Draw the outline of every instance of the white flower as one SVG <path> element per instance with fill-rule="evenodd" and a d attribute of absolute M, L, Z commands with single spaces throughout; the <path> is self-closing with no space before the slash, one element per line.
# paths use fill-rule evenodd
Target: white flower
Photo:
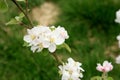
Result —
<path fill-rule="evenodd" d="M 55 43 L 58 45 L 62 44 L 63 42 L 64 44 L 65 39 L 68 39 L 69 37 L 67 31 L 62 27 L 59 26 L 54 30 L 52 35 L 53 35 L 55 39 Z"/>
<path fill-rule="evenodd" d="M 66 38 L 67 40 L 69 37 L 66 30 L 62 27 L 60 27 L 60 26 L 56 28 L 53 26 L 52 27 L 53 31 L 52 29 L 50 36 L 49 34 L 49 39 L 48 43 L 49 41 L 48 46 L 49 46 L 48 49 L 50 52 L 54 52 L 56 49 L 58 44 L 59 45 L 60 45 L 64 43 Z"/>
<path fill-rule="evenodd" d="M 34 53 L 35 51 L 39 52 L 43 50 L 44 48 L 48 48 L 48 49 L 51 53 L 55 51 L 57 47 L 57 45 L 60 45 L 64 43 L 66 38 L 67 40 L 69 36 L 68 36 L 67 32 L 64 28 L 59 26 L 60 27 L 55 28 L 54 26 L 50 27 L 42 26 L 35 26 L 37 27 L 33 27 L 32 29 L 27 29 L 27 35 L 24 36 L 24 41 L 28 43 L 29 45 L 27 46 L 31 46 L 31 49 Z"/>
<path fill-rule="evenodd" d="M 45 43 L 46 43 L 48 39 L 48 35 L 51 33 L 51 29 L 50 31 L 49 27 L 43 26 L 37 26 L 31 29 L 29 29 L 27 30 L 28 34 L 24 36 L 24 41 L 30 44 L 28 45 L 31 46 L 31 49 L 34 53 L 37 49 L 37 53 L 38 52 L 42 51 L 42 49 L 47 47 Z"/>
<path fill-rule="evenodd" d="M 117 36 L 118 43 L 119 49 L 120 47 L 120 35 Z"/>
<path fill-rule="evenodd" d="M 119 64 L 120 64 L 120 56 L 119 54 L 116 58 L 116 63 Z"/>
<path fill-rule="evenodd" d="M 116 23 L 120 23 L 120 11 L 119 9 L 116 13 L 116 17 L 115 21 Z"/>
<path fill-rule="evenodd" d="M 75 62 L 72 58 L 68 58 L 68 63 L 63 63 L 63 65 L 60 65 L 59 68 L 60 70 L 59 71 L 62 76 L 62 79 L 60 80 L 82 80 L 80 78 L 84 77 L 83 76 L 82 72 L 84 72 L 84 71 L 81 67 L 82 64 L 78 62 Z"/>
<path fill-rule="evenodd" d="M 110 62 L 106 61 L 104 61 L 102 66 L 99 62 L 97 65 L 96 69 L 101 72 L 108 72 L 112 70 L 113 68 L 112 64 Z"/>

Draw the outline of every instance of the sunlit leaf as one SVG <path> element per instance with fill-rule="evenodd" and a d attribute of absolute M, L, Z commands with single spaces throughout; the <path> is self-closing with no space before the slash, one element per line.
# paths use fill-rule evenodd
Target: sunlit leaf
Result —
<path fill-rule="evenodd" d="M 6 1 L 7 0 L 0 0 L 0 11 L 3 12 L 7 11 L 8 9 L 8 5 Z"/>
<path fill-rule="evenodd" d="M 90 79 L 91 80 L 101 80 L 103 79 L 99 76 L 95 76 Z"/>
<path fill-rule="evenodd" d="M 107 80 L 113 80 L 113 78 L 112 77 L 108 77 Z"/>
<path fill-rule="evenodd" d="M 5 24 L 6 25 L 16 24 L 20 24 L 19 23 L 16 19 L 11 19 L 10 21 Z"/>
<path fill-rule="evenodd" d="M 22 22 L 24 15 L 23 13 L 20 13 L 18 17 L 17 15 L 16 17 L 11 19 L 10 21 L 5 24 L 7 25 L 16 24 L 20 24 Z"/>
<path fill-rule="evenodd" d="M 20 13 L 20 15 L 15 17 L 15 19 L 19 22 L 21 22 L 23 20 L 24 14 L 22 13 Z"/>
<path fill-rule="evenodd" d="M 23 46 L 28 47 L 29 45 L 29 43 L 25 42 L 24 42 Z"/>
<path fill-rule="evenodd" d="M 68 44 L 64 43 L 63 44 L 63 45 L 68 51 L 69 52 L 71 53 L 71 49 Z"/>
<path fill-rule="evenodd" d="M 15 1 L 25 2 L 25 0 L 17 0 Z"/>

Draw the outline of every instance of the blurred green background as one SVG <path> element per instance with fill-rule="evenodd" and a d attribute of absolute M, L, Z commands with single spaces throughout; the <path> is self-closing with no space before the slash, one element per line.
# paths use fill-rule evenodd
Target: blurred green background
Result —
<path fill-rule="evenodd" d="M 58 26 L 59 25 L 64 26 L 68 32 L 70 37 L 66 42 L 71 47 L 72 53 L 68 53 L 65 49 L 57 50 L 56 53 L 63 61 L 66 61 L 68 57 L 71 57 L 77 61 L 81 61 L 83 69 L 85 70 L 83 79 L 81 80 L 90 80 L 90 78 L 94 76 L 101 75 L 101 73 L 96 70 L 96 65 L 97 63 L 101 63 L 105 60 L 111 61 L 114 67 L 114 69 L 108 74 L 115 79 L 113 80 L 119 80 L 120 78 L 120 65 L 116 64 L 115 61 L 115 57 L 120 53 L 120 49 L 118 47 L 118 40 L 117 42 L 116 37 L 120 32 L 120 25 L 114 22 L 115 18 L 115 15 L 116 11 L 120 9 L 120 0 L 28 0 L 29 2 L 29 6 L 31 9 L 35 7 L 40 5 L 45 2 L 52 2 L 56 4 L 60 9 L 61 14 L 60 14 L 58 18 L 59 18 L 54 25 Z M 34 55 L 30 49 L 23 46 L 24 40 L 23 42 L 23 37 L 26 33 L 26 28 L 18 25 L 14 25 L 6 26 L 5 23 L 9 21 L 9 20 L 17 15 L 18 15 L 19 11 L 13 3 L 9 0 L 8 0 L 9 6 L 9 7 L 8 11 L 4 13 L 0 12 L 0 80 L 60 80 L 60 75 L 59 77 L 57 65 L 55 59 L 49 54 L 46 55 L 46 52 L 38 53 L 34 53 Z M 20 2 L 20 4 L 24 7 L 25 7 L 24 3 Z"/>

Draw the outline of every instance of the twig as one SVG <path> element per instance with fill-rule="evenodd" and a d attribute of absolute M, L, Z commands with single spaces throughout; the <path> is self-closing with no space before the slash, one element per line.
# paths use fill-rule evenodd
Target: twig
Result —
<path fill-rule="evenodd" d="M 26 0 L 26 14 L 28 14 L 28 0 Z"/>
<path fill-rule="evenodd" d="M 23 22 L 21 22 L 20 25 L 22 25 L 26 27 L 27 28 L 31 28 Z"/>
<path fill-rule="evenodd" d="M 23 11 L 23 13 L 27 19 L 30 23 L 30 26 L 33 27 L 33 23 L 32 22 L 29 18 L 27 14 L 26 14 L 22 8 L 16 1 L 17 0 L 12 0 L 12 1 L 18 8 L 22 13 Z"/>
<path fill-rule="evenodd" d="M 51 53 L 58 63 L 58 65 L 63 63 L 58 57 L 55 53 Z"/>

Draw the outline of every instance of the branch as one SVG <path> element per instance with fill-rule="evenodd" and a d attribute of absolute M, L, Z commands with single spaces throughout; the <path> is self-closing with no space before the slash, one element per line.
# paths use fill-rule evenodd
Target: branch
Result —
<path fill-rule="evenodd" d="M 58 57 L 55 53 L 51 53 L 58 63 L 58 64 L 62 64 L 63 63 Z"/>
<path fill-rule="evenodd" d="M 29 18 L 27 14 L 26 14 L 22 8 L 16 1 L 17 0 L 11 0 L 18 8 L 22 13 L 23 11 L 23 13 L 29 22 L 30 22 L 30 26 L 33 27 L 33 23 L 32 22 Z"/>
<path fill-rule="evenodd" d="M 28 14 L 28 0 L 26 0 L 26 14 Z"/>

